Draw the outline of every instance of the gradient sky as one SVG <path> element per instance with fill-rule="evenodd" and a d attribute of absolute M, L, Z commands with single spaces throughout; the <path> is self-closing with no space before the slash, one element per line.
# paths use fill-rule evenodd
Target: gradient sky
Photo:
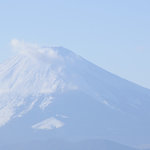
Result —
<path fill-rule="evenodd" d="M 73 51 L 96 64 L 101 67 L 122 77 L 135 82 L 145 87 L 150 88 L 150 0 L 20 0 L 5 0 L 0 2 L 0 62 L 2 62 L 13 54 L 10 45 L 10 41 L 15 38 L 19 40 L 22 40 L 33 43 L 37 43 L 43 46 L 63 46 Z"/>

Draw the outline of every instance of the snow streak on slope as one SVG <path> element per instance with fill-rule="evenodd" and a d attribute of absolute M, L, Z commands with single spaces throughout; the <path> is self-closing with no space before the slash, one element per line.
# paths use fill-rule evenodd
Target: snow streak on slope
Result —
<path fill-rule="evenodd" d="M 51 130 L 54 128 L 59 128 L 63 126 L 64 124 L 64 123 L 57 119 L 53 117 L 52 117 L 50 118 L 49 118 L 43 121 L 32 126 L 32 128 L 44 130 L 42 129 Z"/>

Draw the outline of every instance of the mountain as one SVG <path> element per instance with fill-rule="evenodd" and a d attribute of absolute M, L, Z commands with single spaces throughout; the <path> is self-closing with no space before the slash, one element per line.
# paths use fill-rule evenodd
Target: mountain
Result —
<path fill-rule="evenodd" d="M 150 90 L 142 87 L 119 77 L 93 64 L 81 57 L 62 47 L 41 47 L 32 44 L 28 44 L 14 40 L 12 43 L 17 52 L 16 56 L 12 58 L 0 65 L 0 140 L 2 145 L 10 143 L 23 142 L 37 140 L 46 140 L 50 138 L 57 138 L 73 140 L 74 141 L 78 140 L 99 139 L 106 139 L 129 145 L 135 145 L 150 144 L 150 112 L 149 108 L 150 104 Z"/>
<path fill-rule="evenodd" d="M 123 145 L 113 142 L 105 140 L 89 140 L 77 142 L 73 142 L 55 139 L 51 140 L 43 141 L 35 141 L 24 143 L 15 144 L 11 145 L 7 145 L 0 147 L 0 149 L 9 150 L 13 150 L 11 149 L 18 150 L 44 150 L 42 149 L 47 150 L 137 150 L 139 149 L 132 148 L 128 146 Z"/>

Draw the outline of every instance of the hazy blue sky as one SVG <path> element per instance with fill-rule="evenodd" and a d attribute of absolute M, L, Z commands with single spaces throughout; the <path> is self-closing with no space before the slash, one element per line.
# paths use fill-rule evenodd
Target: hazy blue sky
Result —
<path fill-rule="evenodd" d="M 65 47 L 77 53 L 98 65 L 116 74 L 150 88 L 150 0 L 11 0 L 5 0 L 0 2 L 0 62 L 1 62 L 12 55 L 10 44 L 11 39 L 15 38 L 21 40 L 42 45 L 52 46 L 56 45 Z"/>

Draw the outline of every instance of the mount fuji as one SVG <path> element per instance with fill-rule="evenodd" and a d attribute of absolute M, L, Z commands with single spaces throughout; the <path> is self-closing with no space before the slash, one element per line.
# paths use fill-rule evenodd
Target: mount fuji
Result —
<path fill-rule="evenodd" d="M 117 76 L 93 64 L 69 50 L 62 47 L 42 47 L 32 44 L 17 41 L 13 39 L 12 44 L 15 50 L 17 51 L 15 56 L 0 65 L 0 140 L 2 145 L 26 141 L 56 139 L 68 139 L 73 141 L 93 139 L 106 139 L 129 145 L 139 145 L 150 144 L 150 108 L 150 90 Z"/>

